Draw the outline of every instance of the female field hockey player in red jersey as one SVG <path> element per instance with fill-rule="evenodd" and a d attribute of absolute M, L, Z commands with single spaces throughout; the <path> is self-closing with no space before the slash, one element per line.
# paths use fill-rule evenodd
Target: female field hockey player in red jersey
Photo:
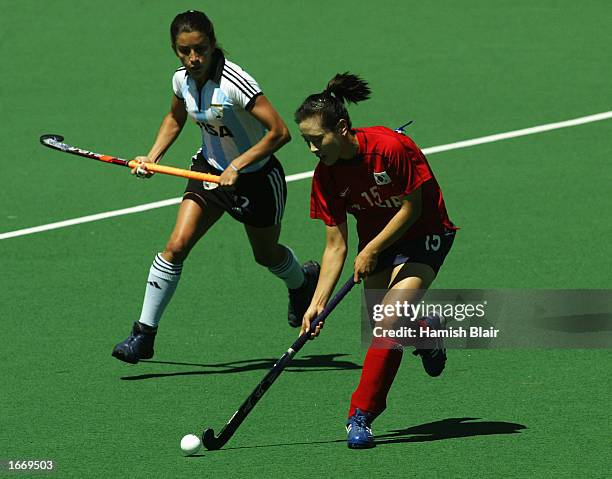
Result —
<path fill-rule="evenodd" d="M 381 304 L 417 303 L 435 278 L 453 242 L 456 228 L 448 217 L 440 188 L 422 152 L 407 136 L 384 127 L 353 128 L 344 102 L 356 103 L 369 98 L 370 90 L 366 82 L 353 74 L 336 74 L 322 93 L 310 95 L 295 113 L 295 119 L 310 150 L 319 160 L 313 179 L 311 197 L 311 217 L 323 220 L 326 226 L 326 241 L 318 283 L 311 304 L 303 318 L 302 333 L 307 330 L 311 322 L 324 308 L 337 282 L 346 258 L 348 241 L 347 212 L 355 216 L 359 240 L 358 253 L 354 263 L 354 281 L 364 280 L 365 290 L 386 290 Z M 386 398 L 400 364 L 404 345 L 410 344 L 417 347 L 415 354 L 419 355 L 428 374 L 438 376 L 444 368 L 447 354 L 439 341 L 419 350 L 417 341 L 403 341 L 390 337 L 373 337 L 365 357 L 359 385 L 352 395 L 347 421 L 348 443 L 349 448 L 369 448 L 375 445 L 370 427 L 372 422 L 386 407 Z M 418 319 L 417 324 L 424 328 L 440 329 L 444 326 L 442 317 L 432 316 Z M 399 324 L 397 316 L 386 317 L 383 324 L 387 330 Z"/>
<path fill-rule="evenodd" d="M 200 147 L 192 159 L 192 170 L 220 175 L 219 185 L 193 180 L 188 182 L 173 230 L 164 250 L 155 257 L 149 273 L 141 315 L 128 338 L 115 346 L 113 356 L 130 364 L 154 355 L 153 347 L 159 321 L 178 284 L 184 262 L 193 247 L 223 214 L 227 213 L 244 225 L 256 262 L 284 281 L 289 291 L 289 324 L 298 327 L 311 300 L 318 274 L 318 263 L 308 262 L 301 267 L 291 250 L 278 242 L 287 191 L 283 169 L 273 153 L 290 140 L 287 127 L 254 79 L 238 65 L 226 59 L 217 43 L 212 23 L 204 13 L 191 10 L 175 16 L 170 28 L 171 46 L 182 65 L 172 76 L 173 92 L 170 111 L 164 118 L 154 143 L 146 157 L 137 157 L 141 165 L 132 172 L 144 178 L 152 176 L 146 169 L 146 163 L 159 161 L 181 132 L 187 118 L 191 118 L 201 130 L 202 140 Z"/>

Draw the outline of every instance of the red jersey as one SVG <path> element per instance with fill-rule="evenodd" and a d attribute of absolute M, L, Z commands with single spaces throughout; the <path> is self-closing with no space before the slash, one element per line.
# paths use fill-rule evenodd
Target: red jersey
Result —
<path fill-rule="evenodd" d="M 385 127 L 378 126 L 354 129 L 360 147 L 356 157 L 350 160 L 340 160 L 331 167 L 319 162 L 314 173 L 311 194 L 311 217 L 321 219 L 330 227 L 346 222 L 347 212 L 356 217 L 360 251 L 385 227 L 400 208 L 404 197 L 420 187 L 422 192 L 422 212 L 418 219 L 398 241 L 407 240 L 457 229 L 448 217 L 441 191 L 423 153 L 410 138 Z"/>

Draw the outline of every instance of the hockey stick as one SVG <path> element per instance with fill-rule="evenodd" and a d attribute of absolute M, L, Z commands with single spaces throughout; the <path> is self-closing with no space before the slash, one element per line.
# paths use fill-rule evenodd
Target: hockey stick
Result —
<path fill-rule="evenodd" d="M 202 434 L 202 444 L 209 450 L 217 450 L 221 448 L 225 445 L 258 402 L 278 377 L 284 369 L 291 361 L 294 356 L 305 344 L 319 322 L 324 321 L 337 305 L 348 293 L 356 283 L 353 280 L 353 275 L 331 300 L 324 309 L 311 323 L 309 330 L 301 335 L 292 345 L 280 358 L 234 414 L 216 437 L 212 428 L 205 429 Z"/>
<path fill-rule="evenodd" d="M 131 168 L 139 167 L 140 163 L 135 160 L 126 160 L 111 156 L 96 153 L 66 144 L 62 135 L 46 134 L 40 137 L 40 141 L 43 145 L 56 150 L 104 162 Z M 219 176 L 167 166 L 161 165 L 154 163 L 145 163 L 146 170 L 163 174 L 210 182 L 215 183 L 219 183 Z"/>
<path fill-rule="evenodd" d="M 405 128 L 414 122 L 413 120 L 412 120 L 394 130 L 398 133 L 406 134 L 405 133 Z"/>

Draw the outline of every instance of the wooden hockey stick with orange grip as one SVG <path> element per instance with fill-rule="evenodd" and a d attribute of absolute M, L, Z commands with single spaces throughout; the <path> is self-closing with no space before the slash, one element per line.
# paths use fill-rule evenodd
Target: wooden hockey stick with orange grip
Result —
<path fill-rule="evenodd" d="M 112 156 L 96 153 L 66 144 L 63 136 L 54 134 L 45 134 L 40 137 L 41 144 L 50 148 L 67 153 L 125 167 L 134 168 L 141 164 L 135 160 L 126 160 Z M 169 166 L 159 165 L 155 163 L 145 163 L 146 170 L 153 172 L 214 183 L 219 183 L 219 176 L 206 173 L 197 172 Z"/>

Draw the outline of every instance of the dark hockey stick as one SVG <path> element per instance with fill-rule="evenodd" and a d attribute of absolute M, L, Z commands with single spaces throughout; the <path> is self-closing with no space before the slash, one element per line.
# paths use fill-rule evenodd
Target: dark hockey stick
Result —
<path fill-rule="evenodd" d="M 212 428 L 205 429 L 202 434 L 202 444 L 209 450 L 217 450 L 221 448 L 225 445 L 258 402 L 278 377 L 284 369 L 291 361 L 294 356 L 305 344 L 319 322 L 324 321 L 337 305 L 348 293 L 356 283 L 353 280 L 353 275 L 328 303 L 324 309 L 311 323 L 309 330 L 301 335 L 292 345 L 280 358 L 234 414 L 216 437 Z"/>

